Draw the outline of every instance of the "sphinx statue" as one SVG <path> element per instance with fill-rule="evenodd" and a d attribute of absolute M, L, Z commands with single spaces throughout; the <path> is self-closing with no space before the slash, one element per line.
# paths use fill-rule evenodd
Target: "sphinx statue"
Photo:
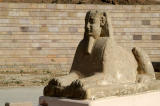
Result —
<path fill-rule="evenodd" d="M 85 19 L 85 30 L 84 37 L 79 44 L 77 48 L 71 69 L 68 75 L 63 76 L 54 78 L 50 80 L 48 84 L 44 89 L 44 95 L 46 96 L 59 97 L 63 97 L 81 99 L 87 99 L 92 98 L 96 96 L 103 97 L 108 96 L 115 95 L 127 86 L 132 93 L 135 89 L 135 93 L 137 90 L 137 85 L 140 89 L 144 87 L 139 87 L 140 84 L 142 85 L 151 82 L 155 81 L 155 75 L 153 67 L 148 55 L 141 49 L 135 46 L 132 50 L 128 50 L 118 45 L 114 39 L 112 27 L 111 20 L 109 16 L 109 13 L 95 10 L 87 12 Z M 99 94 L 99 90 L 101 93 Z"/>

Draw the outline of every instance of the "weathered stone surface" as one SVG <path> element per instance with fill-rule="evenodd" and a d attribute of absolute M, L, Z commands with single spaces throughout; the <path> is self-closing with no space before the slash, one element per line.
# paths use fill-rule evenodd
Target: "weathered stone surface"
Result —
<path fill-rule="evenodd" d="M 160 32 L 159 28 L 160 24 L 159 16 L 160 6 L 156 5 L 146 5 L 148 6 L 136 5 L 133 6 L 129 5 L 95 5 L 83 4 L 79 5 L 75 4 L 47 4 L 19 3 L 21 4 L 13 3 L 0 3 L 0 44 L 0 51 L 2 55 L 0 55 L 0 65 L 6 64 L 7 65 L 13 65 L 18 62 L 20 64 L 25 64 L 25 65 L 36 62 L 38 64 L 46 62 L 50 62 L 51 55 L 48 59 L 49 60 L 40 57 L 48 57 L 48 54 L 43 54 L 39 55 L 39 52 L 32 54 L 37 47 L 42 47 L 43 49 L 42 51 L 52 55 L 52 60 L 61 60 L 58 58 L 66 58 L 63 60 L 71 60 L 67 62 L 67 67 L 71 66 L 72 61 L 78 42 L 83 38 L 84 30 L 84 21 L 85 15 L 88 10 L 97 9 L 108 11 L 107 10 L 111 11 L 110 15 L 112 23 L 114 30 L 114 36 L 117 44 L 125 47 L 130 48 L 135 46 L 144 48 L 150 57 L 153 62 L 160 62 L 160 56 L 159 54 L 160 50 L 159 39 Z M 142 35 L 142 40 L 133 40 L 133 35 Z M 142 20 L 146 20 L 150 21 L 150 25 L 142 25 Z M 65 61 L 61 61 L 61 63 L 46 63 L 51 64 L 62 65 Z M 18 52 L 17 50 L 25 50 L 27 54 L 29 52 L 31 53 L 26 55 L 26 54 L 22 52 Z M 63 50 L 68 52 L 61 52 L 61 57 L 56 51 Z M 55 42 L 45 42 L 45 40 L 58 40 Z M 6 70 L 10 71 L 11 69 L 5 69 L 1 68 L 0 70 Z M 69 68 L 62 69 L 68 72 Z M 73 49 L 72 54 L 67 53 Z M 20 55 L 15 56 L 15 52 Z M 26 0 L 30 2 L 34 0 Z M 52 48 L 53 52 L 49 52 Z M 12 40 L 17 42 L 11 42 Z M 34 59 L 30 59 L 32 56 Z M 8 51 L 6 54 L 6 49 Z M 31 62 L 30 60 L 35 60 Z M 49 70 L 56 71 L 51 69 Z M 16 70 L 15 68 L 12 70 Z"/>
<path fill-rule="evenodd" d="M 52 96 L 63 97 L 83 99 L 88 99 L 96 96 L 98 91 L 97 86 L 101 86 L 101 90 L 105 96 L 109 96 L 117 94 L 114 89 L 118 89 L 121 92 L 122 89 L 129 89 L 124 92 L 129 92 L 134 93 L 139 92 L 145 90 L 145 87 L 148 87 L 148 85 L 143 83 L 150 82 L 155 79 L 155 76 L 153 67 L 147 54 L 142 50 L 138 48 L 133 48 L 132 51 L 127 50 L 117 45 L 114 39 L 113 34 L 111 21 L 109 16 L 106 12 L 96 11 L 90 11 L 86 13 L 85 24 L 85 32 L 83 40 L 80 42 L 76 51 L 72 66 L 69 74 L 58 78 L 53 78 L 44 89 L 44 96 Z M 139 89 L 135 88 L 139 86 Z M 134 85 L 134 83 L 138 83 L 136 84 Z"/>
<path fill-rule="evenodd" d="M 159 100 L 160 95 L 160 91 L 156 91 L 152 92 L 149 92 L 141 93 L 134 95 L 119 96 L 115 97 L 116 96 L 109 98 L 97 99 L 96 97 L 91 99 L 92 100 L 76 100 L 61 98 L 49 97 L 45 97 L 43 96 L 39 98 L 39 104 L 46 106 L 46 105 L 51 106 L 54 104 L 56 106 L 141 106 L 143 104 L 145 106 L 158 106 L 160 105 Z M 99 95 L 102 95 L 102 93 L 103 92 L 99 91 Z"/>
<path fill-rule="evenodd" d="M 138 79 L 137 77 L 138 82 L 144 82 L 152 80 L 155 80 L 155 75 L 153 67 L 148 55 L 141 49 L 139 48 L 133 48 L 132 51 L 138 63 L 138 67 L 137 72 L 138 70 L 138 77 L 137 75 Z"/>
<path fill-rule="evenodd" d="M 32 106 L 32 103 L 28 102 L 22 102 L 18 103 L 6 103 L 5 106 Z"/>
<path fill-rule="evenodd" d="M 160 40 L 160 35 L 152 35 L 151 38 L 153 40 Z"/>
<path fill-rule="evenodd" d="M 133 35 L 133 40 L 142 40 L 142 35 Z"/>
<path fill-rule="evenodd" d="M 150 25 L 150 20 L 142 20 L 142 25 Z"/>

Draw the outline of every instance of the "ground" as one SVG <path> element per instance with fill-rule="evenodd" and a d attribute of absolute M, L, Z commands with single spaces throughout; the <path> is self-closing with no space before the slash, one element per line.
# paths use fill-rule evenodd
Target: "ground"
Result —
<path fill-rule="evenodd" d="M 40 87 L 31 87 L 15 88 L 1 88 L 0 91 L 0 106 L 5 106 L 5 103 L 18 103 L 29 102 L 33 103 L 33 106 L 38 106 L 38 101 L 39 97 L 43 95 L 43 88 L 45 87 L 41 86 L 38 86 Z"/>
<path fill-rule="evenodd" d="M 49 71 L 35 72 L 21 72 L 23 71 L 17 72 L 11 72 L 5 71 L 5 72 L 0 71 L 0 87 L 18 87 L 33 86 L 42 86 L 46 84 L 50 79 L 56 76 L 60 76 L 58 75 L 56 75 Z"/>

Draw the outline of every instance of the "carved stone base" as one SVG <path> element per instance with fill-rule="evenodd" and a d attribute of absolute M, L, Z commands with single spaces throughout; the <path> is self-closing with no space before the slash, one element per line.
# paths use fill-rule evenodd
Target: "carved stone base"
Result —
<path fill-rule="evenodd" d="M 160 99 L 160 91 L 151 91 L 149 92 L 141 93 L 133 95 L 128 95 L 119 97 L 115 96 L 111 97 L 102 98 L 94 100 L 76 100 L 60 98 L 51 97 L 47 97 L 43 96 L 39 98 L 39 106 L 160 106 L 159 97 Z"/>

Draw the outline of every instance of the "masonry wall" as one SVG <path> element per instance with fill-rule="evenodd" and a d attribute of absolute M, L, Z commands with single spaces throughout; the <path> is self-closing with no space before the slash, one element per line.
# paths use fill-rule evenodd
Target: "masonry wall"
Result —
<path fill-rule="evenodd" d="M 160 61 L 160 5 L 152 6 L 140 6 L 114 5 L 116 6 L 108 5 L 93 5 L 59 4 L 48 4 L 12 3 L 0 3 L 0 70 L 3 71 L 9 70 L 7 71 L 25 70 L 30 71 L 47 70 L 51 70 L 57 73 L 66 73 L 70 68 L 73 58 L 75 51 L 79 41 L 83 38 L 84 28 L 84 19 L 85 15 L 88 10 L 97 9 L 109 11 L 112 22 L 114 33 L 115 38 L 118 43 L 123 46 L 127 48 L 131 48 L 135 46 L 142 47 L 149 55 L 152 61 L 156 62 Z"/>

